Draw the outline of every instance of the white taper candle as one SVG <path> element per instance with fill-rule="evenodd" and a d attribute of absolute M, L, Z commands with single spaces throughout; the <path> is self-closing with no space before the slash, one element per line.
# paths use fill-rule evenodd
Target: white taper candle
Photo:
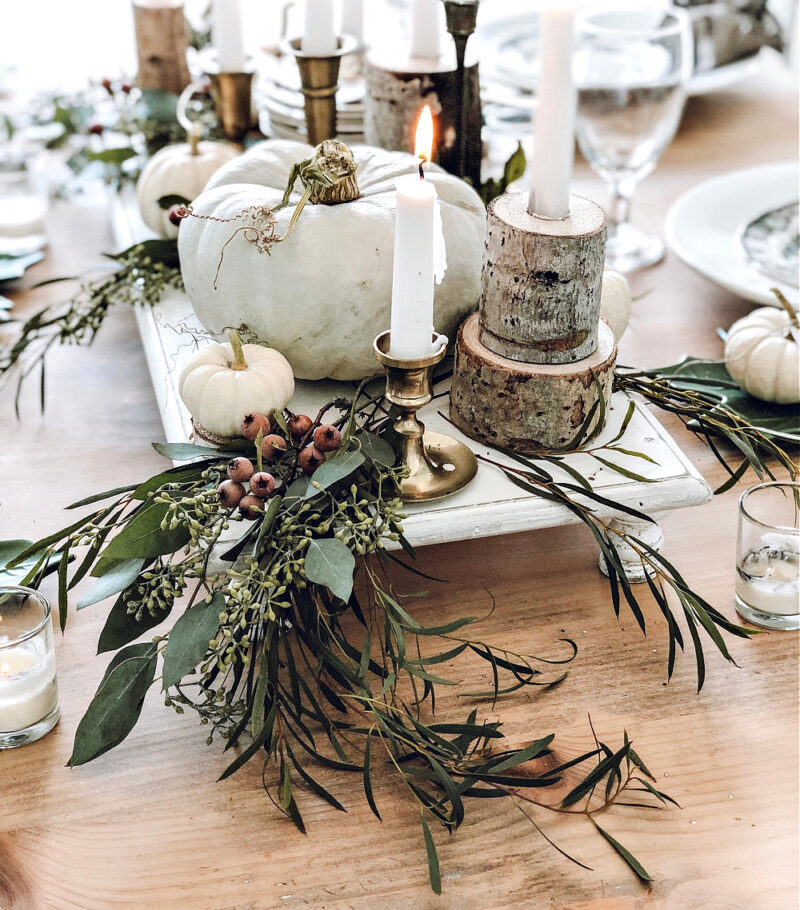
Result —
<path fill-rule="evenodd" d="M 212 10 L 212 43 L 217 51 L 219 68 L 221 72 L 240 72 L 244 70 L 245 66 L 244 36 L 242 23 L 241 0 L 214 0 Z"/>
<path fill-rule="evenodd" d="M 304 8 L 305 12 L 304 30 L 301 41 L 301 52 L 307 56 L 329 56 L 335 53 L 338 46 L 334 23 L 334 17 L 333 0 L 305 0 Z"/>
<path fill-rule="evenodd" d="M 412 57 L 438 58 L 441 52 L 441 19 L 443 8 L 441 0 L 412 0 L 411 11 L 411 45 L 410 52 Z"/>

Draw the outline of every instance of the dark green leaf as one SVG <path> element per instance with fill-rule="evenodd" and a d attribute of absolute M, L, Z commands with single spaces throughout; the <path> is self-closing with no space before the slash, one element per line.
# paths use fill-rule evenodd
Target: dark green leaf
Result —
<path fill-rule="evenodd" d="M 183 523 L 172 529 L 161 529 L 161 523 L 170 514 L 166 503 L 156 503 L 151 501 L 142 506 L 133 516 L 126 525 L 108 545 L 103 553 L 103 560 L 116 560 L 131 559 L 135 557 L 149 557 L 174 553 L 188 543 L 190 537 L 188 529 Z"/>
<path fill-rule="evenodd" d="M 387 441 L 373 433 L 365 431 L 360 431 L 355 438 L 358 439 L 361 445 L 361 451 L 374 463 L 384 467 L 393 467 L 396 460 L 396 455 L 393 448 Z"/>
<path fill-rule="evenodd" d="M 177 684 L 185 676 L 193 671 L 209 650 L 209 641 L 213 638 L 219 627 L 219 615 L 225 608 L 225 598 L 221 592 L 217 592 L 211 599 L 195 605 L 184 613 L 177 621 L 170 632 L 164 658 L 161 687 L 165 690 Z"/>
<path fill-rule="evenodd" d="M 651 882 L 652 878 L 649 874 L 634 856 L 606 831 L 592 818 L 591 819 L 594 825 L 597 830 L 616 851 L 640 879 L 644 882 Z"/>
<path fill-rule="evenodd" d="M 137 620 L 135 614 L 128 614 L 128 604 L 121 594 L 112 607 L 98 641 L 97 654 L 116 650 L 132 642 L 164 621 L 171 612 L 171 608 L 159 611 L 153 616 L 147 608 L 142 609 L 141 618 Z"/>
<path fill-rule="evenodd" d="M 158 206 L 163 210 L 167 210 L 177 205 L 186 205 L 190 204 L 191 200 L 179 194 L 168 194 L 160 197 L 157 201 Z"/>
<path fill-rule="evenodd" d="M 140 715 L 145 696 L 154 679 L 157 662 L 157 651 L 155 643 L 148 643 L 141 645 L 132 645 L 117 654 L 108 669 L 95 695 L 77 729 L 73 750 L 67 766 L 77 766 L 92 760 L 122 742 L 134 727 Z"/>
<path fill-rule="evenodd" d="M 429 877 L 431 889 L 439 896 L 441 893 L 441 877 L 438 856 L 434 842 L 426 820 L 423 815 L 421 819 L 429 871 Z"/>
<path fill-rule="evenodd" d="M 129 147 L 118 147 L 116 148 L 109 148 L 98 151 L 89 151 L 86 158 L 90 161 L 96 161 L 117 166 L 121 165 L 125 161 L 137 155 L 136 151 Z"/>
<path fill-rule="evenodd" d="M 108 498 L 129 492 L 137 488 L 135 483 L 92 495 L 69 505 L 65 508 L 69 510 L 98 502 Z"/>
<path fill-rule="evenodd" d="M 367 735 L 364 750 L 363 777 L 364 790 L 369 807 L 378 820 L 382 821 L 381 815 L 377 808 L 374 798 L 370 772 L 370 758 L 372 737 Z"/>

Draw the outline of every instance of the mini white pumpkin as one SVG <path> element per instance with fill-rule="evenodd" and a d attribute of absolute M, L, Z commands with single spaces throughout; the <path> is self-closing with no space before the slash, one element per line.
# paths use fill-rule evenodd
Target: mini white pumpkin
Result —
<path fill-rule="evenodd" d="M 160 208 L 158 199 L 168 195 L 179 195 L 191 202 L 201 193 L 212 176 L 219 168 L 240 154 L 238 147 L 230 143 L 213 141 L 199 141 L 192 138 L 188 142 L 166 146 L 150 158 L 139 177 L 136 190 L 138 203 L 142 217 L 147 227 L 163 239 L 178 237 L 178 227 L 170 222 L 167 210 Z"/>
<path fill-rule="evenodd" d="M 788 310 L 769 307 L 760 308 L 735 322 L 728 331 L 725 347 L 725 362 L 729 373 L 740 388 L 757 398 L 781 404 L 792 404 L 800 402 L 800 345 L 798 341 L 798 321 L 797 316 L 787 303 Z"/>
<path fill-rule="evenodd" d="M 195 422 L 203 429 L 217 436 L 238 436 L 244 416 L 253 412 L 267 414 L 285 407 L 294 393 L 294 378 L 290 365 L 279 351 L 254 344 L 242 344 L 236 332 L 230 332 L 230 343 L 211 344 L 199 351 L 184 367 L 179 380 L 179 393 Z"/>
<path fill-rule="evenodd" d="M 272 246 L 269 253 L 260 253 L 243 228 L 242 211 L 255 206 L 273 208 L 280 202 L 293 165 L 311 157 L 315 150 L 300 142 L 273 139 L 257 145 L 221 169 L 192 207 L 202 218 L 185 218 L 179 232 L 179 250 L 184 284 L 201 324 L 214 334 L 228 326 L 246 324 L 259 338 L 286 355 L 298 378 L 353 380 L 381 372 L 372 350 L 374 337 L 389 326 L 390 318 L 396 203 L 395 178 L 418 171 L 418 159 L 406 153 L 356 146 L 351 149 L 356 163 L 357 197 L 335 204 L 306 204 L 289 238 Z M 435 288 L 435 328 L 452 338 L 460 321 L 476 307 L 480 292 L 480 274 L 486 215 L 480 198 L 468 184 L 433 165 L 426 165 L 425 179 L 435 185 L 440 203 L 448 266 L 442 283 Z M 275 233 L 284 235 L 301 193 L 293 192 L 290 205 L 276 213 Z M 208 219 L 239 219 L 227 223 Z"/>
<path fill-rule="evenodd" d="M 602 282 L 600 316 L 608 322 L 617 340 L 620 340 L 627 328 L 630 318 L 632 306 L 632 298 L 629 284 L 626 278 L 616 271 L 606 269 L 603 274 Z"/>

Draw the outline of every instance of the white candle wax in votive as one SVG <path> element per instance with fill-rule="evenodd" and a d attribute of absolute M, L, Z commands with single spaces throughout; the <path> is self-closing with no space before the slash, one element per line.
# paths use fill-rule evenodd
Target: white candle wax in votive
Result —
<path fill-rule="evenodd" d="M 47 207 L 45 200 L 37 195 L 25 193 L 20 193 L 4 197 L 0 196 L 0 237 L 11 237 L 15 238 L 24 237 L 35 234 L 45 234 L 45 219 Z"/>
<path fill-rule="evenodd" d="M 793 615 L 800 613 L 800 537 L 771 532 L 763 534 L 760 546 L 751 548 L 737 568 L 735 587 L 736 594 L 747 605 L 768 614 Z"/>
<path fill-rule="evenodd" d="M 334 26 L 334 17 L 333 0 L 305 0 L 304 8 L 305 12 L 304 32 L 301 39 L 301 51 L 305 56 L 320 57 L 333 55 L 338 50 L 338 42 Z"/>
<path fill-rule="evenodd" d="M 35 641 L 24 645 L 0 650 L 0 733 L 21 731 L 41 721 L 55 710 L 58 704 L 56 681 L 55 661 L 52 653 L 40 653 Z"/>
<path fill-rule="evenodd" d="M 435 233 L 437 194 L 433 183 L 413 174 L 398 178 L 396 182 L 397 198 L 392 296 L 390 354 L 399 359 L 408 360 L 428 356 L 432 351 L 435 254 Z"/>
<path fill-rule="evenodd" d="M 342 0 L 342 15 L 341 19 L 342 23 L 341 29 L 342 33 L 353 36 L 359 44 L 363 43 L 364 37 L 364 0 Z"/>
<path fill-rule="evenodd" d="M 221 72 L 240 72 L 244 70 L 246 61 L 242 20 L 241 0 L 214 0 L 212 12 L 212 43 L 217 51 L 219 68 Z"/>
<path fill-rule="evenodd" d="M 411 11 L 411 40 L 410 53 L 412 57 L 433 58 L 438 58 L 441 52 L 441 18 L 443 7 L 440 0 L 412 0 Z"/>
<path fill-rule="evenodd" d="M 569 215 L 569 188 L 573 167 L 576 94 L 572 71 L 575 9 L 571 6 L 564 5 L 546 9 L 541 12 L 540 72 L 536 95 L 535 134 L 531 169 L 532 177 L 528 211 L 545 218 L 560 219 Z"/>

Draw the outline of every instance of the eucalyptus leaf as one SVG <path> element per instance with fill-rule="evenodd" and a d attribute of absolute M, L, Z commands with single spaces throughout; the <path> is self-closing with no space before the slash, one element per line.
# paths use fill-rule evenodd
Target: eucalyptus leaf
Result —
<path fill-rule="evenodd" d="M 73 767 L 91 761 L 122 742 L 134 727 L 140 716 L 145 696 L 154 679 L 157 662 L 157 647 L 153 642 L 126 647 L 117 654 L 111 663 L 89 707 L 78 725 L 72 754 L 67 765 Z"/>
<path fill-rule="evenodd" d="M 326 460 L 315 472 L 312 478 L 307 497 L 315 495 L 318 491 L 323 490 L 348 477 L 362 465 L 365 460 L 363 454 L 357 450 L 347 452 L 339 452 L 333 457 Z"/>
<path fill-rule="evenodd" d="M 160 197 L 157 201 L 158 206 L 162 209 L 167 210 L 177 205 L 185 205 L 190 204 L 191 200 L 179 194 L 168 194 Z"/>
<path fill-rule="evenodd" d="M 146 561 L 141 558 L 123 559 L 117 563 L 94 584 L 83 596 L 77 604 L 77 609 L 80 610 L 121 592 L 136 579 Z"/>
<path fill-rule="evenodd" d="M 209 650 L 209 641 L 213 638 L 219 627 L 219 614 L 225 609 L 225 598 L 221 592 L 217 592 L 211 599 L 195 605 L 184 613 L 177 621 L 170 632 L 164 658 L 161 687 L 165 690 L 177 684 L 185 676 L 193 671 Z"/>
<path fill-rule="evenodd" d="M 214 448 L 186 443 L 166 443 L 154 442 L 152 445 L 156 452 L 173 461 L 180 462 L 184 462 L 196 460 L 200 458 L 208 458 L 216 454 Z"/>
<path fill-rule="evenodd" d="M 361 431 L 355 435 L 361 445 L 361 451 L 374 463 L 384 467 L 393 467 L 396 460 L 396 455 L 394 450 L 388 442 L 379 436 L 373 433 L 365 431 Z"/>
<path fill-rule="evenodd" d="M 161 529 L 161 523 L 170 514 L 166 503 L 158 503 L 150 502 L 141 507 L 129 522 L 106 547 L 103 554 L 105 560 L 114 560 L 131 559 L 135 557 L 149 557 L 174 553 L 185 545 L 190 539 L 188 528 L 182 523 L 173 529 Z"/>
<path fill-rule="evenodd" d="M 327 586 L 334 595 L 345 601 L 349 599 L 353 586 L 353 575 L 355 567 L 355 560 L 349 549 L 342 541 L 335 538 L 327 538 L 311 541 L 306 552 L 305 565 L 306 576 L 309 581 Z"/>
<path fill-rule="evenodd" d="M 171 608 L 160 611 L 154 615 L 146 608 L 142 610 L 139 618 L 128 612 L 128 603 L 122 593 L 115 602 L 108 616 L 99 638 L 97 652 L 99 654 L 117 650 L 130 643 L 162 623 L 169 615 Z"/>
<path fill-rule="evenodd" d="M 119 147 L 115 148 L 109 148 L 98 151 L 91 151 L 87 153 L 87 157 L 90 162 L 97 162 L 119 166 L 125 161 L 137 155 L 137 152 L 133 148 L 127 147 Z"/>

